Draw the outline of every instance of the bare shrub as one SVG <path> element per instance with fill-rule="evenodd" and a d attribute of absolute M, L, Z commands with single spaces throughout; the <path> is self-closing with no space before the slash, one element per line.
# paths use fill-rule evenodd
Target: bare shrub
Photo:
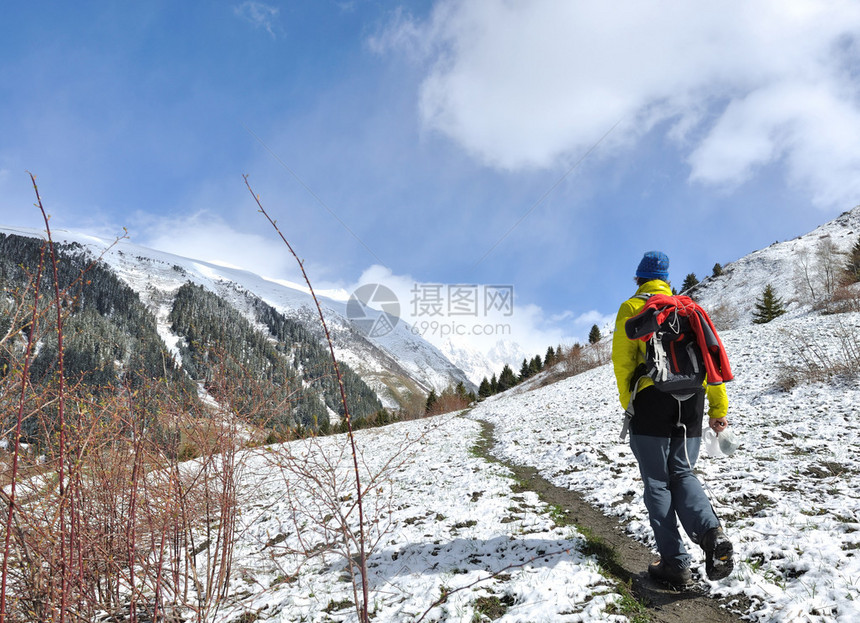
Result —
<path fill-rule="evenodd" d="M 802 249 L 796 253 L 795 275 L 798 291 L 798 299 L 812 302 L 813 309 L 827 310 L 830 306 L 839 289 L 842 277 L 845 254 L 839 251 L 830 236 L 824 236 L 817 241 L 811 257 L 808 250 Z"/>
<path fill-rule="evenodd" d="M 576 343 L 570 347 L 558 347 L 557 361 L 545 379 L 544 384 L 550 384 L 569 377 L 574 376 L 609 363 L 611 359 L 611 342 L 607 339 L 586 345 Z"/>
<path fill-rule="evenodd" d="M 422 438 L 410 439 L 371 469 L 354 440 L 345 393 L 329 343 L 344 405 L 347 433 L 338 453 L 322 452 L 315 428 L 308 427 L 309 438 L 270 449 L 246 450 L 269 440 L 294 439 L 294 431 L 266 429 L 291 408 L 289 394 L 274 402 L 269 381 L 256 379 L 224 353 L 206 376 L 205 401 L 186 394 L 187 388 L 163 379 L 145 379 L 126 384 L 89 385 L 64 373 L 64 323 L 75 304 L 59 287 L 48 221 L 39 198 L 48 236 L 40 264 L 24 287 L 0 293 L 0 402 L 3 418 L 0 434 L 0 540 L 4 547 L 0 588 L 0 623 L 117 620 L 130 621 L 209 621 L 235 597 L 230 584 L 237 572 L 234 554 L 240 510 L 254 492 L 247 484 L 248 461 L 262 452 L 281 475 L 295 518 L 298 543 L 290 545 L 295 555 L 292 573 L 317 556 L 335 553 L 344 559 L 353 582 L 354 601 L 359 620 L 368 622 L 367 557 L 389 528 L 390 472 L 406 461 L 408 447 Z M 56 359 L 46 363 L 38 380 L 29 371 L 38 345 L 43 355 L 50 342 Z M 41 279 L 53 280 L 53 295 L 42 297 Z M 373 418 L 378 425 L 388 421 L 391 415 L 379 412 Z M 124 370 L 127 378 L 135 377 L 135 370 Z"/>
<path fill-rule="evenodd" d="M 64 323 L 74 307 L 67 293 L 60 290 L 48 219 L 32 179 L 48 236 L 38 267 L 27 285 L 0 297 L 5 312 L 0 341 L 0 401 L 3 407 L 2 503 L 5 520 L 0 525 L 3 546 L 2 579 L 0 583 L 0 623 L 24 621 L 95 621 L 108 616 L 134 622 L 145 616 L 149 620 L 164 620 L 168 613 L 181 612 L 199 622 L 208 619 L 221 606 L 229 588 L 241 466 L 238 441 L 243 424 L 230 412 L 206 406 L 183 395 L 183 389 L 155 379 L 129 386 L 94 387 L 65 377 L 63 363 Z M 29 371 L 37 343 L 44 350 L 46 342 L 54 344 L 56 358 L 35 380 Z M 200 458 L 182 464 L 181 444 L 194 448 Z M 53 282 L 53 297 L 42 297 L 41 279 Z M 206 419 L 211 426 L 190 425 Z"/>
<path fill-rule="evenodd" d="M 448 387 L 440 394 L 427 412 L 427 415 L 437 415 L 461 411 L 467 408 L 471 402 L 465 391 L 459 392 L 454 388 Z"/>
<path fill-rule="evenodd" d="M 5 591 L 11 596 L 2 617 L 7 621 L 58 620 L 92 621 L 103 615 L 125 612 L 132 622 L 145 612 L 150 619 L 168 610 L 189 613 L 197 620 L 206 620 L 221 604 L 229 586 L 236 513 L 240 504 L 236 485 L 241 469 L 236 420 L 213 417 L 211 427 L 187 427 L 180 421 L 205 417 L 203 413 L 189 414 L 181 402 L 167 400 L 150 386 L 131 392 L 94 396 L 79 385 L 65 388 L 67 433 L 62 443 L 39 441 L 39 454 L 19 456 L 21 478 L 16 478 L 14 494 L 4 498 L 11 516 L 3 531 L 10 537 Z M 29 396 L 24 409 L 37 430 L 52 430 L 58 388 L 55 384 Z M 194 461 L 182 462 L 181 443 L 191 443 L 207 452 Z M 184 428 L 187 442 L 180 442 L 179 430 Z M 66 468 L 60 478 L 61 461 Z"/>
<path fill-rule="evenodd" d="M 832 296 L 823 309 L 824 313 L 834 314 L 860 311 L 860 284 L 854 283 L 844 283 L 835 288 Z"/>
<path fill-rule="evenodd" d="M 343 380 L 334 350 L 334 345 L 318 299 L 302 262 L 274 221 L 265 210 L 259 198 L 254 192 L 245 176 L 245 183 L 260 211 L 270 223 L 285 245 L 296 260 L 302 273 L 318 312 L 320 323 L 326 338 L 339 388 L 344 412 L 344 420 L 347 430 L 347 438 L 353 460 L 355 497 L 355 506 L 357 517 L 357 538 L 351 539 L 353 534 L 348 530 L 343 533 L 345 541 L 354 540 L 358 548 L 358 557 L 357 562 L 350 556 L 349 572 L 352 578 L 355 597 L 354 604 L 361 623 L 369 623 L 369 587 L 368 582 L 364 508 L 362 483 L 359 467 L 358 451 L 353 433 L 352 422 L 347 402 Z M 360 582 L 361 599 L 358 598 L 358 588 Z"/>
<path fill-rule="evenodd" d="M 736 308 L 727 303 L 723 302 L 715 306 L 708 311 L 709 316 L 714 324 L 715 327 L 718 331 L 729 330 L 737 327 L 739 322 L 739 314 Z"/>
<path fill-rule="evenodd" d="M 835 378 L 845 378 L 854 379 L 860 376 L 860 331 L 855 327 L 839 323 L 833 334 L 836 339 L 837 349 L 828 349 L 826 344 L 819 343 L 805 335 L 794 333 L 787 334 L 792 348 L 795 363 L 786 363 L 781 367 L 777 383 L 778 387 L 787 390 L 803 382 L 812 383 L 829 381 Z"/>

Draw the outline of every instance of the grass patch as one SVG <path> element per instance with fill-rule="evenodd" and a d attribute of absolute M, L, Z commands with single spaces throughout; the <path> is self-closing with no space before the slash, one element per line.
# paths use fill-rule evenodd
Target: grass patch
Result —
<path fill-rule="evenodd" d="M 609 614 L 617 614 L 625 616 L 629 619 L 630 623 L 650 623 L 651 617 L 646 607 L 634 596 L 629 580 L 626 584 L 622 585 L 623 590 L 619 590 L 621 597 L 619 600 L 608 607 L 606 611 Z"/>
<path fill-rule="evenodd" d="M 348 599 L 343 599 L 338 601 L 330 600 L 329 604 L 322 610 L 327 613 L 331 613 L 345 609 L 350 608 L 354 605 L 352 601 Z"/>
<path fill-rule="evenodd" d="M 500 597 L 493 595 L 491 596 L 478 598 L 474 603 L 475 613 L 474 621 L 482 621 L 488 619 L 492 621 L 501 618 L 515 602 L 513 596 L 507 595 Z"/>

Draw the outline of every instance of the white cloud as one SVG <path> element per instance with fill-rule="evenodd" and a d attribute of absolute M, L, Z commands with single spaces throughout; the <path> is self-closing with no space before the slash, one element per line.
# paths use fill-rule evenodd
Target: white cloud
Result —
<path fill-rule="evenodd" d="M 216 216 L 202 210 L 194 214 L 150 221 L 131 230 L 132 241 L 138 244 L 185 257 L 248 270 L 260 275 L 297 280 L 300 278 L 295 260 L 279 239 L 238 231 Z"/>
<path fill-rule="evenodd" d="M 238 16 L 252 24 L 254 27 L 263 29 L 273 37 L 275 37 L 276 20 L 279 14 L 279 8 L 264 3 L 249 0 L 240 4 L 234 8 L 234 13 Z"/>
<path fill-rule="evenodd" d="M 818 204 L 856 203 L 858 184 L 857 134 L 860 122 L 856 57 L 860 27 L 860 4 L 844 0 L 729 0 L 722 2 L 675 0 L 656 3 L 627 0 L 587 3 L 541 0 L 525 3 L 494 1 L 464 3 L 444 0 L 424 23 L 399 14 L 386 35 L 376 38 L 376 49 L 397 48 L 423 55 L 427 73 L 421 89 L 419 108 L 425 126 L 449 136 L 486 165 L 507 169 L 555 166 L 584 152 L 621 119 L 621 123 L 600 152 L 626 145 L 663 122 L 670 137 L 688 151 L 692 181 L 731 187 L 744 182 L 765 165 L 784 162 L 789 180 L 808 189 Z"/>
<path fill-rule="evenodd" d="M 856 150 L 860 142 L 860 114 L 850 103 L 835 96 L 834 89 L 803 83 L 786 83 L 760 89 L 741 100 L 732 102 L 704 140 L 695 148 L 690 157 L 694 179 L 714 183 L 732 183 L 750 177 L 757 168 L 783 158 L 793 180 L 811 188 L 817 203 L 827 205 L 847 200 L 856 203 L 860 195 L 860 153 Z"/>
<path fill-rule="evenodd" d="M 420 330 L 425 339 L 441 348 L 447 339 L 452 338 L 485 354 L 491 351 L 502 340 L 518 344 L 525 353 L 542 355 L 548 346 L 586 341 L 591 326 L 596 323 L 602 329 L 613 320 L 593 310 L 575 317 L 569 312 L 549 317 L 541 307 L 520 300 L 513 285 L 514 302 L 511 311 L 495 309 L 485 310 L 481 299 L 485 286 L 493 287 L 489 284 L 454 284 L 421 282 L 408 275 L 396 275 L 387 267 L 373 265 L 362 273 L 357 283 L 347 288 L 351 292 L 365 284 L 381 284 L 392 290 L 400 303 L 400 319 Z M 477 313 L 473 317 L 449 312 L 449 286 L 475 286 L 478 297 Z M 442 307 L 440 315 L 430 315 L 425 306 L 437 285 Z"/>

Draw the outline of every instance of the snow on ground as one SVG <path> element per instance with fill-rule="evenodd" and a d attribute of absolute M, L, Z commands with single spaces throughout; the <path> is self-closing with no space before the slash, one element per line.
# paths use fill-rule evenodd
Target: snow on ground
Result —
<path fill-rule="evenodd" d="M 367 504 L 382 503 L 371 536 L 381 538 L 370 558 L 371 609 L 377 622 L 416 621 L 430 608 L 426 621 L 473 621 L 481 599 L 493 596 L 512 604 L 499 621 L 625 621 L 611 605 L 620 598 L 593 561 L 579 552 L 583 542 L 574 529 L 555 527 L 550 510 L 531 493 L 514 493 L 506 467 L 480 459 L 472 451 L 479 434 L 478 418 L 493 423 L 498 444 L 493 451 L 507 461 L 534 466 L 554 484 L 579 491 L 604 512 L 622 518 L 634 538 L 652 543 L 636 465 L 628 446 L 618 440 L 622 415 L 610 366 L 604 366 L 544 387 L 523 385 L 480 403 L 466 418 L 446 416 L 356 433 L 368 474 L 395 457 Z M 730 422 L 744 443 L 732 458 L 701 456 L 697 464 L 736 550 L 737 568 L 727 580 L 706 583 L 716 596 L 747 596 L 753 605 L 745 617 L 753 621 L 793 621 L 850 622 L 860 620 L 860 476 L 858 407 L 860 390 L 859 380 L 799 384 L 784 390 L 785 363 L 795 360 L 799 348 L 817 344 L 834 359 L 843 343 L 837 336 L 860 336 L 860 313 L 835 316 L 794 318 L 722 333 L 737 379 L 729 384 Z M 245 505 L 236 556 L 243 580 L 232 588 L 241 601 L 221 614 L 226 623 L 247 612 L 268 621 L 357 621 L 344 558 L 332 555 L 307 561 L 296 575 L 297 560 L 283 550 L 297 539 L 283 474 L 271 464 L 278 451 L 257 450 L 248 463 L 250 501 Z M 328 457 L 346 483 L 338 495 L 349 504 L 351 461 L 341 436 L 289 445 L 290 451 L 307 453 L 307 461 Z M 702 551 L 688 542 L 697 574 L 704 579 Z M 456 588 L 444 605 L 432 606 L 442 593 Z M 313 524 L 306 524 L 303 533 L 314 544 Z"/>
<path fill-rule="evenodd" d="M 731 458 L 701 457 L 698 464 L 740 563 L 728 579 L 709 583 L 713 592 L 722 596 L 747 595 L 754 603 L 748 617 L 756 621 L 837 621 L 846 623 L 860 620 L 860 459 L 856 454 L 860 443 L 860 381 L 835 380 L 825 383 L 801 383 L 789 389 L 778 389 L 787 363 L 798 359 L 798 351 L 822 350 L 834 362 L 846 341 L 860 337 L 860 315 L 856 314 L 788 319 L 722 333 L 736 379 L 727 385 L 730 399 L 729 420 L 744 444 Z M 497 454 L 510 462 L 534 465 L 554 484 L 583 492 L 590 501 L 606 513 L 622 517 L 634 537 L 653 545 L 635 460 L 627 445 L 619 441 L 621 410 L 610 365 L 542 388 L 492 397 L 473 410 L 470 417 L 488 420 L 496 426 Z M 704 563 L 700 548 L 687 543 L 694 556 L 694 569 L 704 578 Z"/>
<path fill-rule="evenodd" d="M 416 621 L 428 610 L 425 621 L 472 622 L 482 599 L 494 597 L 511 606 L 499 621 L 565 622 L 584 621 L 626 621 L 625 617 L 607 612 L 620 597 L 601 572 L 595 560 L 578 552 L 584 542 L 574 530 L 555 526 L 549 509 L 532 492 L 514 493 L 508 469 L 472 455 L 481 428 L 476 422 L 459 417 L 444 416 L 358 432 L 365 484 L 382 469 L 385 475 L 373 486 L 364 504 L 379 521 L 369 527 L 369 538 L 379 543 L 369 557 L 372 619 L 378 623 Z M 334 554 L 306 560 L 287 551 L 299 546 L 296 525 L 301 525 L 305 545 L 312 550 L 322 537 L 317 524 L 294 514 L 292 508 L 322 502 L 323 490 L 302 494 L 278 466 L 282 449 L 257 450 L 246 463 L 246 493 L 252 498 L 244 503 L 236 558 L 241 581 L 231 589 L 242 600 L 221 613 L 219 621 L 233 621 L 242 616 L 257 616 L 266 621 L 357 621 L 345 557 Z M 302 457 L 301 464 L 329 462 L 333 469 L 314 468 L 315 474 L 338 473 L 340 480 L 335 497 L 346 507 L 352 502 L 351 460 L 342 435 L 289 444 L 289 450 Z M 330 528 L 336 527 L 337 519 L 325 517 L 337 512 L 321 511 Z M 432 606 L 445 590 L 451 594 L 443 605 Z M 299 496 L 291 504 L 288 490 Z"/>

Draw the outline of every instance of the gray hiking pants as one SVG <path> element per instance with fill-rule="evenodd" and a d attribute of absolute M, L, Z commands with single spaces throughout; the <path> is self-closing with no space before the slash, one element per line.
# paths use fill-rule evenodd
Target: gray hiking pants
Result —
<path fill-rule="evenodd" d="M 660 556 L 666 563 L 679 568 L 690 567 L 691 557 L 684 546 L 678 527 L 678 521 L 693 542 L 698 543 L 707 531 L 719 526 L 719 522 L 700 482 L 692 471 L 698 457 L 702 437 L 686 438 L 687 453 L 684 452 L 684 437 L 662 437 L 632 434 L 630 441 L 631 449 L 638 462 L 644 486 L 644 500 Z"/>

